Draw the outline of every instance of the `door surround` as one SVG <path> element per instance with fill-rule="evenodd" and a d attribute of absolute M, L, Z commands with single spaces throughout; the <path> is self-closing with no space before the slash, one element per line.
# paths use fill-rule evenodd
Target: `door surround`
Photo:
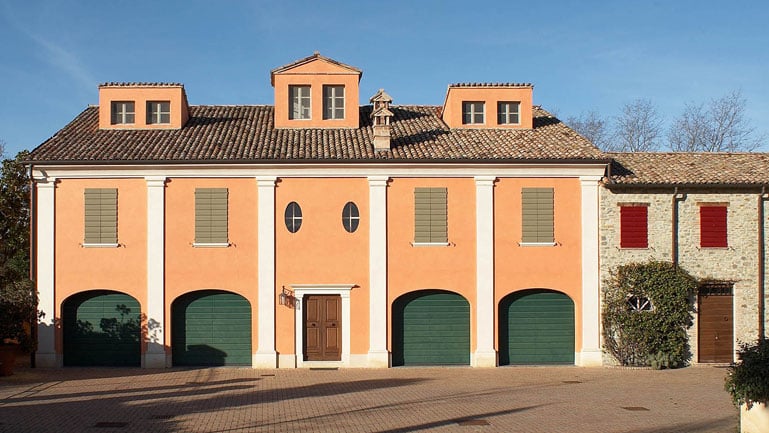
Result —
<path fill-rule="evenodd" d="M 351 320 L 350 293 L 355 284 L 294 284 L 291 285 L 296 301 L 295 307 L 297 311 L 295 313 L 295 344 L 296 364 L 298 368 L 323 365 L 334 366 L 350 366 Z M 341 297 L 342 344 L 340 361 L 304 361 L 303 344 L 303 335 L 304 329 L 302 309 L 304 297 L 308 295 L 337 295 Z"/>

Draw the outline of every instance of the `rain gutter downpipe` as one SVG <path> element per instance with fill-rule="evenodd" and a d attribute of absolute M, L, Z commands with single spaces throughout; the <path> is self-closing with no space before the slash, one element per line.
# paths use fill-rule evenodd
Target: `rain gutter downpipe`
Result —
<path fill-rule="evenodd" d="M 34 283 L 34 289 L 37 293 L 36 262 L 37 253 L 36 248 L 37 217 L 36 212 L 36 189 L 33 177 L 33 164 L 29 163 L 27 174 L 29 183 L 29 216 L 30 220 L 29 229 L 29 277 Z M 36 343 L 38 337 L 37 314 L 35 311 L 34 318 L 30 324 L 30 328 L 32 340 Z M 35 344 L 33 349 L 30 354 L 30 368 L 36 368 L 36 358 L 37 344 Z"/>
<path fill-rule="evenodd" d="M 764 208 L 764 204 L 769 196 L 766 192 L 766 187 L 764 184 L 758 197 L 757 210 L 758 216 L 757 220 L 758 224 L 758 298 L 758 337 L 759 341 L 763 340 L 765 336 L 765 260 L 766 256 L 765 243 L 765 224 L 764 220 L 765 216 Z"/>
<path fill-rule="evenodd" d="M 678 205 L 679 201 L 685 200 L 686 196 L 684 193 L 679 193 L 679 189 L 676 185 L 672 197 L 672 208 L 671 247 L 671 260 L 675 268 L 678 269 L 678 224 L 679 226 Z"/>

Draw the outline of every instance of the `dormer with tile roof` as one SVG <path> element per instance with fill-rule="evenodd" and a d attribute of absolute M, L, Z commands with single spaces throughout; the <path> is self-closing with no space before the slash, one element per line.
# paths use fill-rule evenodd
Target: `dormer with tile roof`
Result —
<path fill-rule="evenodd" d="M 275 101 L 274 124 L 276 128 L 359 128 L 359 82 L 362 75 L 361 70 L 325 57 L 316 52 L 311 56 L 294 62 L 271 71 L 271 83 L 274 88 Z"/>
<path fill-rule="evenodd" d="M 442 112 L 442 118 L 450 128 L 465 128 L 476 129 L 480 128 L 519 129 L 533 129 L 533 86 L 529 83 L 458 83 L 449 85 Z"/>
<path fill-rule="evenodd" d="M 99 85 L 99 129 L 135 129 L 139 130 L 154 129 L 181 129 L 189 118 L 189 109 L 184 86 L 178 83 L 116 83 L 112 82 Z"/>

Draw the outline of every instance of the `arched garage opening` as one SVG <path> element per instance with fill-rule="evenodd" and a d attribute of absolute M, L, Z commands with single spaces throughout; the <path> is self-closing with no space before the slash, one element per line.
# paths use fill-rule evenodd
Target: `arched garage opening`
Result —
<path fill-rule="evenodd" d="M 129 295 L 115 291 L 95 290 L 73 295 L 66 299 L 62 305 L 63 339 L 63 362 L 65 366 L 141 366 L 141 317 L 139 301 Z"/>
<path fill-rule="evenodd" d="M 513 293 L 502 299 L 499 305 L 499 365 L 520 364 L 574 364 L 575 330 L 574 303 L 568 296 L 560 292 L 543 289 L 533 289 Z"/>
<path fill-rule="evenodd" d="M 204 290 L 189 293 L 179 297 L 172 303 L 172 358 L 174 366 L 231 366 L 252 364 L 251 335 L 251 305 L 244 297 L 234 293 L 216 290 Z"/>
<path fill-rule="evenodd" d="M 460 295 L 448 291 L 432 290 L 425 290 L 406 294 L 400 297 L 393 303 L 392 320 L 392 366 L 417 365 L 468 365 L 470 361 L 470 309 L 468 301 Z"/>

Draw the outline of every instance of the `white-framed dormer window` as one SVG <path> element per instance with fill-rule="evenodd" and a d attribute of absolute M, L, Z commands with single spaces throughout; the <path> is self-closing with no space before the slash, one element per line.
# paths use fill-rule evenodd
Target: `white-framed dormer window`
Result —
<path fill-rule="evenodd" d="M 324 112 L 324 119 L 344 119 L 344 86 L 340 85 L 324 85 L 323 88 Z"/>
<path fill-rule="evenodd" d="M 133 124 L 135 121 L 135 103 L 132 101 L 111 101 L 111 124 Z"/>
<path fill-rule="evenodd" d="M 148 101 L 146 108 L 147 115 L 146 122 L 148 124 L 170 124 L 170 101 Z"/>
<path fill-rule="evenodd" d="M 520 102 L 513 102 L 503 101 L 498 103 L 498 124 L 502 125 L 511 124 L 520 124 Z"/>
<path fill-rule="evenodd" d="M 463 102 L 462 105 L 463 117 L 462 124 L 485 124 L 485 119 L 484 110 L 485 106 L 484 102 Z"/>
<path fill-rule="evenodd" d="M 289 119 L 293 120 L 300 119 L 311 119 L 311 105 L 310 86 L 304 85 L 289 85 Z"/>

